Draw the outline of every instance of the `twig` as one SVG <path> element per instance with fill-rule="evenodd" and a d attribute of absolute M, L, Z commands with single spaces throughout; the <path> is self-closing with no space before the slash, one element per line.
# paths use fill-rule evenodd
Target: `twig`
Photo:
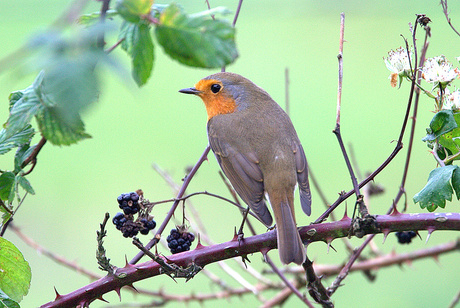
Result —
<path fill-rule="evenodd" d="M 35 147 L 31 154 L 24 160 L 21 166 L 21 168 L 25 168 L 29 163 L 33 162 L 34 166 L 36 163 L 37 155 L 46 143 L 47 140 L 43 137 L 41 139 Z M 30 170 L 25 174 L 28 174 L 32 171 Z M 34 167 L 33 165 L 32 169 Z"/>
<path fill-rule="evenodd" d="M 154 245 L 158 243 L 158 242 L 161 237 L 161 233 L 163 232 L 172 216 L 180 201 L 180 199 L 184 194 L 194 175 L 201 165 L 207 158 L 207 156 L 210 150 L 209 144 L 205 149 L 198 161 L 186 177 L 182 186 L 177 196 L 177 198 L 174 202 L 160 227 L 158 228 L 154 238 L 144 247 L 147 249 L 151 249 Z M 137 263 L 144 254 L 141 250 L 130 262 L 131 265 Z"/>
<path fill-rule="evenodd" d="M 454 27 L 451 22 L 451 20 L 449 16 L 447 0 L 441 0 L 440 2 L 442 6 L 444 14 L 446 18 L 448 23 L 452 29 L 456 34 L 460 36 L 460 34 Z"/>
<path fill-rule="evenodd" d="M 448 307 L 451 308 L 455 308 L 455 307 L 460 301 L 460 289 L 459 291 L 455 296 L 451 303 L 450 303 Z"/>
<path fill-rule="evenodd" d="M 340 129 L 340 123 L 341 101 L 342 94 L 343 72 L 343 53 L 344 31 L 344 23 L 345 17 L 344 13 L 341 13 L 340 39 L 339 45 L 338 64 L 339 67 L 338 72 L 338 82 L 337 101 L 336 122 L 336 126 L 333 132 L 336 136 L 347 166 L 352 182 L 355 193 L 357 198 L 361 195 L 359 189 L 356 177 L 354 174 L 353 168 L 347 153 L 341 136 Z"/>
<path fill-rule="evenodd" d="M 265 259 L 272 269 L 280 278 L 287 287 L 303 302 L 310 308 L 314 308 L 314 307 L 307 298 L 302 295 L 299 291 L 285 276 L 276 266 L 268 255 L 265 255 Z"/>

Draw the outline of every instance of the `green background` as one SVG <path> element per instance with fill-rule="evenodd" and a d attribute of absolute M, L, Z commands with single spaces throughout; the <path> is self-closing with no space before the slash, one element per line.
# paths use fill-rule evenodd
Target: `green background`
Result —
<path fill-rule="evenodd" d="M 414 22 L 416 13 L 425 13 L 433 20 L 428 57 L 443 54 L 452 61 L 457 57 L 460 39 L 448 26 L 438 1 L 392 1 L 244 1 L 237 25 L 237 44 L 240 56 L 227 70 L 244 75 L 269 92 L 275 100 L 284 106 L 284 69 L 290 69 L 290 103 L 291 117 L 307 155 L 311 167 L 328 199 L 332 204 L 340 191 L 351 189 L 349 176 L 332 129 L 335 124 L 340 13 L 345 12 L 344 80 L 341 120 L 341 129 L 345 143 L 352 144 L 361 173 L 375 170 L 392 151 L 399 134 L 410 86 L 405 82 L 399 90 L 391 88 L 383 58 L 388 51 L 404 44 L 400 34 L 410 38 L 408 23 Z M 176 90 L 192 86 L 201 78 L 217 71 L 185 67 L 165 56 L 160 46 L 156 46 L 153 76 L 141 90 L 128 78 L 121 78 L 109 70 L 103 70 L 101 99 L 83 114 L 87 130 L 94 138 L 69 147 L 57 147 L 47 144 L 38 157 L 38 165 L 29 177 L 37 195 L 27 197 L 13 221 L 24 233 L 51 251 L 94 272 L 98 272 L 95 256 L 97 228 L 107 210 L 113 216 L 118 210 L 115 199 L 121 193 L 142 188 L 150 201 L 172 198 L 171 189 L 151 167 L 153 162 L 168 171 L 177 182 L 181 181 L 187 167 L 195 163 L 207 144 L 205 108 L 199 99 L 182 95 Z M 332 298 L 338 307 L 446 307 L 458 291 L 460 273 L 457 253 L 439 257 L 439 265 L 431 259 L 379 270 L 375 283 L 369 283 L 361 273 L 352 273 Z M 0 2 L 1 57 L 8 56 L 34 35 L 46 29 L 71 3 L 63 1 L 45 1 L 18 0 Z M 32 282 L 30 292 L 21 303 L 21 307 L 35 307 L 54 299 L 54 286 L 63 295 L 89 283 L 88 278 L 56 264 L 39 252 L 27 246 L 8 230 L 5 237 L 18 246 L 32 267 Z M 422 211 L 412 200 L 412 196 L 424 186 L 430 170 L 437 166 L 421 140 L 432 116 L 433 104 L 426 96 L 421 98 L 412 161 L 406 188 L 409 212 Z M 198 210 L 211 238 L 216 242 L 229 241 L 241 218 L 236 209 L 221 201 L 207 197 L 195 197 L 192 201 Z M 217 292 L 219 288 L 202 274 L 187 283 L 180 279 L 177 283 L 163 276 L 137 283 L 136 287 L 181 294 Z M 384 214 L 398 190 L 405 157 L 405 147 L 395 160 L 375 181 L 385 187 L 386 195 L 371 200 L 370 211 L 374 214 Z M 217 173 L 218 167 L 211 153 L 187 191 L 207 191 L 229 196 Z M 382 246 L 382 234 L 375 237 L 382 252 L 401 252 L 424 248 L 459 237 L 455 232 L 435 232 L 425 246 L 426 232 L 422 232 L 423 241 L 417 240 L 410 246 L 399 246 L 393 233 Z M 121 266 L 137 252 L 128 239 L 123 238 L 110 224 L 105 246 L 113 264 Z M 10 92 L 27 87 L 35 79 L 33 74 L 23 76 L 15 70 L 0 74 L 0 96 L 4 102 L 0 114 L 6 122 L 8 112 L 8 96 Z M 344 262 L 345 250 L 340 240 L 333 243 L 338 252 L 328 252 L 324 243 L 313 243 L 308 250 L 310 258 L 321 264 Z M 317 192 L 313 190 L 313 214 L 308 218 L 298 211 L 298 225 L 307 225 L 324 211 Z M 251 307 L 261 304 L 250 294 L 239 298 L 218 301 L 222 307 L 244 304 Z M 204 1 L 183 1 L 182 5 L 191 13 L 206 10 Z M 450 1 L 452 22 L 460 29 L 460 2 Z M 231 286 L 240 286 L 215 264 L 206 268 L 216 273 Z M 166 204 L 154 208 L 155 219 L 159 224 L 170 207 Z M 123 64 L 129 77 L 129 60 L 120 49 L 112 54 Z M 123 302 L 136 301 L 149 302 L 146 298 L 122 291 Z M 212 6 L 225 6 L 235 12 L 237 1 L 211 1 Z M 250 256 L 252 266 L 259 270 L 264 268 L 260 254 Z M 12 155 L 0 158 L 1 169 L 12 169 Z M 113 304 L 118 304 L 118 296 L 113 291 L 103 297 Z M 459 202 L 447 203 L 447 211 L 459 211 Z M 97 11 L 99 3 L 91 2 L 84 12 Z M 293 296 L 287 303 L 290 308 L 301 303 Z M 106 307 L 101 301 L 90 307 Z M 256 281 L 239 270 L 252 284 Z M 115 42 L 114 36 L 108 38 L 108 46 Z M 278 262 L 276 250 L 269 253 Z M 257 224 L 258 232 L 264 232 L 263 225 Z M 357 246 L 363 241 L 355 239 L 351 242 Z M 419 27 L 419 42 L 424 37 Z M 353 199 L 348 200 L 348 209 L 352 207 Z M 336 212 L 343 213 L 345 203 Z M 263 295 L 268 299 L 274 292 Z"/>

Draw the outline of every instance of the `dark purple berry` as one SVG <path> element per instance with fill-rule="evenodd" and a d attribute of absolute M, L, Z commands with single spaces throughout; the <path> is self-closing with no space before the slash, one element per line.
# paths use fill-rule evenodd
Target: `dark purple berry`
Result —
<path fill-rule="evenodd" d="M 139 199 L 139 195 L 137 193 L 133 192 L 131 193 L 130 194 L 130 200 L 134 201 L 132 202 L 137 202 Z"/>
<path fill-rule="evenodd" d="M 153 220 L 149 221 L 148 221 L 146 226 L 147 228 L 147 229 L 151 230 L 155 228 L 156 226 L 156 222 Z"/>
<path fill-rule="evenodd" d="M 141 229 L 140 232 L 141 234 L 146 235 L 149 233 L 149 229 L 148 229 L 144 228 L 146 229 Z"/>
<path fill-rule="evenodd" d="M 178 244 L 177 240 L 174 239 L 168 243 L 168 247 L 172 249 L 176 249 L 178 245 Z"/>

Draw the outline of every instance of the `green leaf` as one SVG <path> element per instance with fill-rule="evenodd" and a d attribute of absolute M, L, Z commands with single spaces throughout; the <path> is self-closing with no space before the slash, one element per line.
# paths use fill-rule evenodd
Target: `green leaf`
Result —
<path fill-rule="evenodd" d="M 81 120 L 79 115 L 74 115 L 73 121 L 69 123 L 62 117 L 60 112 L 55 108 L 48 108 L 36 117 L 39 128 L 45 138 L 53 144 L 56 145 L 69 145 L 84 139 L 91 138 L 91 136 L 85 132 L 83 123 Z"/>
<path fill-rule="evenodd" d="M 37 76 L 33 84 L 27 88 L 21 91 L 17 91 L 10 94 L 10 114 L 7 122 L 5 125 L 4 139 L 8 139 L 24 129 L 29 124 L 31 120 L 43 107 L 38 88 L 39 88 L 43 80 L 44 73 L 42 70 Z"/>
<path fill-rule="evenodd" d="M 435 169 L 431 171 L 427 183 L 423 189 L 413 197 L 414 204 L 415 203 L 419 202 L 421 208 L 427 208 L 429 212 L 433 212 L 438 207 L 445 208 L 445 201 L 447 200 L 451 201 L 452 199 L 453 190 L 450 181 L 453 175 L 453 172 L 459 168 L 458 166 L 454 165 L 450 165 L 448 166 L 440 167 Z"/>
<path fill-rule="evenodd" d="M 116 9 L 119 14 L 127 21 L 134 23 L 139 22 L 142 16 L 150 13 L 150 9 L 153 3 L 153 0 L 117 0 L 116 5 Z"/>
<path fill-rule="evenodd" d="M 16 178 L 17 183 L 23 188 L 26 192 L 31 194 L 34 195 L 35 193 L 29 181 L 24 177 L 20 175 L 17 175 Z"/>
<path fill-rule="evenodd" d="M 455 168 L 455 169 L 452 176 L 452 186 L 456 194 L 457 198 L 457 200 L 460 200 L 460 168 Z"/>
<path fill-rule="evenodd" d="M 28 262 L 24 260 L 22 253 L 10 242 L 3 238 L 0 238 L 0 289 L 12 299 L 17 302 L 22 301 L 23 296 L 27 294 L 30 286 L 31 276 L 31 270 Z"/>
<path fill-rule="evenodd" d="M 35 133 L 35 130 L 29 125 L 23 126 L 23 128 L 7 138 L 7 133 L 5 129 L 0 130 L 0 155 L 9 152 L 13 148 L 17 147 L 29 142 Z"/>
<path fill-rule="evenodd" d="M 1 218 L 0 224 L 0 228 L 12 217 L 11 212 L 9 212 L 2 206 L 0 206 L 0 213 L 2 213 Z M 5 204 L 6 208 L 7 206 L 10 211 L 12 210 L 12 207 Z"/>
<path fill-rule="evenodd" d="M 452 110 L 444 110 L 437 112 L 433 118 L 430 123 L 429 133 L 421 140 L 426 141 L 433 141 L 437 138 L 444 134 L 448 133 L 457 128 L 457 124 L 454 117 Z"/>
<path fill-rule="evenodd" d="M 31 147 L 29 143 L 28 143 L 21 145 L 17 150 L 15 156 L 14 163 L 15 169 L 14 169 L 16 174 L 18 174 L 22 169 L 22 164 L 24 163 L 25 159 L 29 157 L 35 148 L 37 146 L 35 145 Z"/>
<path fill-rule="evenodd" d="M 1 289 L 0 291 L 0 308 L 20 308 L 19 304 L 6 295 Z"/>
<path fill-rule="evenodd" d="M 125 22 L 122 25 L 119 38 L 123 38 L 122 47 L 132 58 L 132 75 L 139 87 L 145 84 L 150 76 L 153 68 L 154 54 L 154 47 L 151 35 L 150 34 L 150 28 L 147 24 L 141 23 L 137 24 Z"/>
<path fill-rule="evenodd" d="M 450 131 L 439 136 L 439 142 L 444 148 L 448 149 L 448 151 L 450 155 L 454 155 L 458 153 L 460 148 L 460 113 L 455 113 L 453 114 L 457 127 Z M 460 156 L 454 159 L 456 160 L 460 160 Z"/>
<path fill-rule="evenodd" d="M 160 14 L 159 23 L 156 27 L 155 32 L 158 41 L 163 47 L 166 53 L 178 61 L 189 66 L 209 68 L 217 68 L 231 63 L 237 58 L 238 54 L 235 43 L 235 30 L 226 20 L 214 20 L 208 15 L 199 14 L 191 15 L 186 15 L 176 3 L 172 3 Z"/>
<path fill-rule="evenodd" d="M 94 12 L 89 14 L 85 14 L 81 15 L 78 19 L 78 23 L 86 26 L 93 25 L 98 22 L 100 21 L 100 17 L 101 15 L 99 10 L 98 12 Z M 115 10 L 107 10 L 106 14 L 106 18 L 112 18 L 117 15 L 119 13 Z"/>
<path fill-rule="evenodd" d="M 16 184 L 16 178 L 14 173 L 12 172 L 5 172 L 0 175 L 0 199 L 3 200 L 8 200 L 10 204 L 13 201 Z"/>

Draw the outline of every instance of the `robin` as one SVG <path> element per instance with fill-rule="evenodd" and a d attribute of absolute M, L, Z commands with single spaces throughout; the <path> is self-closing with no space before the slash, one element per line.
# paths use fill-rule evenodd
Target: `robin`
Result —
<path fill-rule="evenodd" d="M 280 259 L 283 264 L 295 263 L 300 265 L 305 259 L 305 250 L 296 226 L 294 207 L 294 190 L 297 182 L 299 186 L 301 206 L 306 215 L 311 215 L 311 197 L 308 179 L 308 167 L 304 151 L 291 121 L 288 116 L 269 94 L 249 80 L 237 74 L 226 72 L 220 72 L 201 79 L 194 87 L 180 90 L 181 93 L 197 95 L 204 101 L 208 117 L 207 128 L 209 143 L 221 168 L 241 198 L 267 227 L 271 226 L 273 221 L 265 202 L 265 193 L 267 193 L 275 218 Z"/>

